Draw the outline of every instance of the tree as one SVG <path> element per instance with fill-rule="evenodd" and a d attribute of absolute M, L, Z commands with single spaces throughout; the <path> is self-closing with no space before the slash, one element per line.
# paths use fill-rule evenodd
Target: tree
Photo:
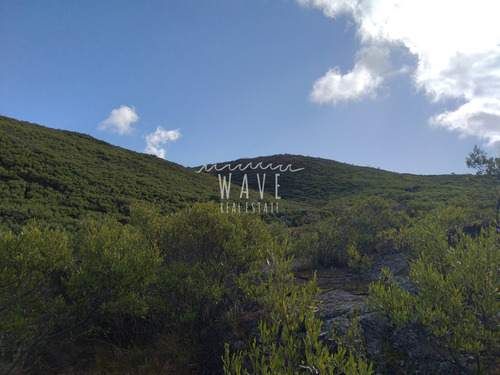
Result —
<path fill-rule="evenodd" d="M 483 186 L 487 187 L 492 193 L 496 200 L 495 211 L 495 219 L 496 225 L 500 230 L 500 157 L 488 157 L 486 152 L 476 145 L 475 145 L 473 150 L 466 159 L 467 168 L 476 169 L 476 175 L 482 177 Z"/>
<path fill-rule="evenodd" d="M 466 159 L 466 163 L 468 168 L 476 169 L 477 175 L 482 176 L 486 175 L 495 178 L 497 181 L 500 180 L 500 157 L 488 157 L 485 151 L 479 147 L 480 146 L 475 145 L 472 151 Z"/>

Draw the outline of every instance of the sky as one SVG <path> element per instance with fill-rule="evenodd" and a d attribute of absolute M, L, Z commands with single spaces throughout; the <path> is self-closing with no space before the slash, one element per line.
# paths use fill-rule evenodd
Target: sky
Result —
<path fill-rule="evenodd" d="M 172 0 L 129 1 L 0 0 L 0 114 L 54 128 L 85 133 L 120 147 L 150 154 L 190 167 L 251 157 L 288 153 L 325 158 L 351 164 L 405 173 L 424 174 L 470 173 L 464 162 L 476 143 L 494 156 L 500 155 L 500 4 L 497 0 Z"/>

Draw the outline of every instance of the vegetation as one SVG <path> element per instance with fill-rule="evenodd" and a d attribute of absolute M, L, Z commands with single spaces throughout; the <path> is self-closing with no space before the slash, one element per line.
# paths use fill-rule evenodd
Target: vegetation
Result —
<path fill-rule="evenodd" d="M 346 201 L 349 205 L 361 198 L 367 198 L 375 196 L 393 200 L 409 213 L 416 213 L 417 210 L 433 208 L 436 204 L 446 202 L 453 196 L 470 195 L 476 195 L 474 182 L 465 175 L 441 175 L 425 176 L 406 174 L 401 174 L 368 167 L 360 167 L 325 159 L 285 154 L 247 159 L 240 159 L 229 162 L 233 167 L 239 164 L 246 165 L 251 162 L 254 166 L 261 162 L 264 167 L 271 163 L 275 167 L 282 164 L 284 168 L 290 164 L 295 168 L 304 168 L 294 173 L 286 172 L 281 172 L 279 178 L 280 188 L 279 192 L 282 199 L 288 199 L 310 205 L 309 212 L 319 212 L 323 218 L 331 215 L 339 200 Z M 244 173 L 248 175 L 249 187 L 257 191 L 259 187 L 256 175 L 264 172 L 258 169 L 241 171 L 237 170 L 232 172 L 233 181 L 242 181 Z M 274 181 L 270 181 L 268 193 L 273 193 Z M 213 168 L 210 173 L 216 176 L 220 173 L 227 174 L 229 172 L 218 172 Z M 268 178 L 275 173 L 267 172 Z M 221 166 L 228 163 L 217 164 Z"/>
<path fill-rule="evenodd" d="M 361 268 L 366 268 L 370 262 L 368 256 L 377 250 L 377 245 L 381 243 L 384 231 L 393 228 L 400 228 L 408 219 L 408 215 L 402 210 L 397 208 L 398 204 L 390 199 L 385 199 L 378 196 L 373 196 L 366 198 L 361 198 L 352 205 L 348 205 L 342 199 L 332 210 L 333 217 L 311 225 L 304 226 L 295 232 L 297 237 L 296 244 L 296 253 L 302 255 L 307 254 L 311 256 L 315 265 L 323 267 L 336 266 L 346 266 L 353 257 L 352 262 L 366 265 Z"/>
<path fill-rule="evenodd" d="M 495 217 L 495 221 L 497 228 L 500 228 L 500 157 L 488 157 L 484 150 L 483 150 L 476 145 L 473 150 L 466 159 L 466 163 L 468 167 L 476 170 L 476 175 L 480 178 L 478 182 L 482 188 L 486 188 L 489 193 L 493 198 Z"/>
<path fill-rule="evenodd" d="M 68 237 L 64 231 L 56 230 L 49 230 L 45 225 L 33 223 L 24 228 L 21 234 L 17 235 L 9 231 L 1 233 L 0 238 L 0 372 L 5 373 L 10 373 L 18 363 L 26 363 L 26 357 L 49 338 L 57 336 L 61 331 L 59 317 L 65 314 L 65 304 L 61 292 L 64 276 L 71 270 L 72 260 Z"/>
<path fill-rule="evenodd" d="M 264 223 L 256 216 L 223 214 L 215 204 L 195 204 L 169 216 L 161 216 L 150 207 L 134 207 L 134 220 L 144 219 L 139 226 L 123 224 L 110 217 L 99 220 L 90 218 L 82 220 L 74 233 L 49 228 L 45 225 L 33 223 L 23 228 L 19 235 L 7 230 L 0 234 L 0 369 L 2 373 L 28 371 L 34 365 L 38 372 L 55 359 L 67 365 L 77 365 L 82 358 L 72 358 L 61 342 L 72 347 L 72 352 L 89 349 L 96 359 L 104 347 L 129 350 L 142 341 L 159 339 L 160 335 L 171 335 L 182 333 L 187 336 L 197 334 L 213 320 L 242 298 L 240 284 L 244 280 L 252 277 L 253 269 L 272 240 Z M 92 349 L 87 346 L 90 341 L 99 342 Z"/>
<path fill-rule="evenodd" d="M 413 293 L 407 290 L 385 269 L 383 278 L 371 286 L 370 291 L 369 305 L 381 315 L 389 324 L 412 332 L 417 339 L 414 345 L 425 345 L 444 360 L 453 363 L 459 373 L 476 374 L 494 373 L 498 370 L 500 349 L 500 239 L 495 227 L 484 228 L 478 235 L 467 234 L 453 224 L 455 217 L 443 217 L 441 211 L 428 213 L 422 220 L 415 220 L 409 229 L 400 233 L 398 241 L 402 245 L 410 246 L 417 254 L 411 263 L 408 278 L 417 290 Z"/>
<path fill-rule="evenodd" d="M 222 211 L 218 178 L 153 157 L 120 149 L 85 135 L 54 130 L 0 116 L 0 374 L 165 374 L 169 373 L 288 374 L 452 373 L 463 374 L 492 374 L 500 372 L 500 312 L 499 161 L 476 147 L 467 159 L 467 165 L 477 171 L 477 176 L 413 176 L 357 167 L 321 159 L 284 155 L 231 162 L 293 165 L 304 170 L 295 173 L 281 172 L 279 183 L 284 212 L 267 215 Z M 299 266 L 321 275 L 351 277 L 365 286 L 366 306 L 360 314 L 347 315 L 338 331 L 325 330 L 322 300 L 328 295 L 316 275 L 307 280 L 296 272 Z M 379 274 L 388 254 L 409 260 L 395 275 L 387 266 Z M 255 173 L 248 172 L 250 195 L 258 196 L 259 186 Z M 380 352 L 367 348 L 370 340 L 381 340 Z M 243 182 L 243 172 L 234 171 L 234 182 Z M 335 284 L 349 296 L 347 285 Z M 272 190 L 262 200 L 273 199 Z"/>
<path fill-rule="evenodd" d="M 165 213 L 174 212 L 189 203 L 208 200 L 217 194 L 218 182 L 206 174 L 198 174 L 181 166 L 150 155 L 136 153 L 116 147 L 83 134 L 52 129 L 0 116 L 0 226 L 16 230 L 33 218 L 37 218 L 50 224 L 73 229 L 79 220 L 90 213 L 94 217 L 99 217 L 103 214 L 109 214 L 121 221 L 126 221 L 129 215 L 128 208 L 133 201 L 144 201 L 154 203 Z"/>
<path fill-rule="evenodd" d="M 170 319 L 192 326 L 209 320 L 232 305 L 242 297 L 239 284 L 263 259 L 266 250 L 271 244 L 271 237 L 264 222 L 252 215 L 232 214 L 221 213 L 216 203 L 196 204 L 169 216 L 163 216 L 156 211 L 154 207 L 135 206 L 132 211 L 133 222 L 149 240 L 152 248 L 157 249 L 161 257 L 163 265 L 158 274 L 157 293 L 163 309 L 162 314 L 168 314 Z"/>
<path fill-rule="evenodd" d="M 137 153 L 113 146 L 84 134 L 52 129 L 0 116 L 0 226 L 17 231 L 31 219 L 37 218 L 51 225 L 73 229 L 78 221 L 90 213 L 94 218 L 108 213 L 122 222 L 127 222 L 130 214 L 128 207 L 134 202 L 153 202 L 164 213 L 175 212 L 187 204 L 199 201 L 220 200 L 220 189 L 216 171 L 212 171 L 215 177 L 149 155 Z M 465 176 L 454 175 L 432 176 L 420 176 L 393 173 L 370 168 L 358 167 L 323 159 L 289 155 L 278 155 L 270 157 L 231 161 L 231 165 L 253 163 L 293 165 L 305 169 L 295 173 L 284 172 L 279 175 L 280 217 L 293 225 L 300 225 L 309 217 L 317 215 L 321 220 L 330 216 L 341 198 L 350 204 L 360 198 L 375 195 L 394 200 L 409 213 L 415 213 L 419 209 L 428 209 L 457 195 L 471 195 L 475 189 L 474 182 Z M 248 172 L 248 181 L 252 197 L 258 197 L 258 181 L 255 174 L 262 171 Z M 265 192 L 274 197 L 273 182 L 268 176 Z M 233 181 L 241 185 L 244 172 L 233 171 Z"/>
<path fill-rule="evenodd" d="M 281 253 L 271 253 L 268 262 L 267 280 L 262 285 L 262 294 L 260 298 L 265 309 L 268 313 L 259 325 L 259 337 L 253 339 L 248 349 L 231 354 L 228 344 L 223 358 L 224 368 L 224 373 L 228 375 L 271 374 L 373 374 L 372 366 L 367 364 L 361 355 L 357 352 L 355 343 L 358 327 L 355 323 L 349 331 L 347 338 L 336 338 L 338 346 L 336 352 L 332 352 L 322 339 L 322 322 L 316 315 L 319 308 L 316 298 L 319 291 L 315 284 L 315 278 L 304 286 L 295 285 L 290 259 L 286 259 L 282 248 Z"/>

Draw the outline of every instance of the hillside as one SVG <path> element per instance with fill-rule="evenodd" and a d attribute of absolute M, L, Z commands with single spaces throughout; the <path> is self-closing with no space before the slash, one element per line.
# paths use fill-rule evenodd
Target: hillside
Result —
<path fill-rule="evenodd" d="M 349 165 L 323 159 L 290 155 L 281 155 L 219 163 L 217 169 L 188 168 L 151 156 L 125 150 L 87 136 L 0 117 L 0 270 L 0 323 L 0 373 L 107 374 L 150 373 L 224 374 L 225 362 L 238 367 L 239 357 L 264 353 L 285 353 L 300 362 L 290 365 L 292 369 L 316 355 L 304 355 L 311 348 L 320 352 L 325 363 L 343 363 L 331 356 L 352 338 L 338 336 L 351 325 L 362 356 L 351 360 L 372 362 L 377 373 L 428 373 L 427 368 L 443 368 L 442 374 L 458 369 L 491 368 L 490 374 L 498 373 L 498 293 L 500 282 L 495 271 L 499 261 L 497 226 L 475 231 L 493 221 L 484 208 L 495 207 L 496 200 L 482 196 L 487 189 L 476 189 L 479 179 L 468 176 L 417 176 Z M 234 207 L 280 203 L 279 215 L 265 211 L 263 222 L 257 215 L 233 215 Z M 477 339 L 485 343 L 479 355 L 470 343 Z M 443 336 L 432 333 L 436 327 L 457 334 Z M 227 196 L 221 197 L 220 181 L 225 177 Z M 297 227 L 276 226 L 275 218 Z M 21 227 L 33 217 L 41 221 Z M 433 343 L 447 350 L 433 352 Z M 268 269 L 267 278 L 254 270 Z M 145 203 L 154 203 L 159 210 L 150 209 Z M 381 268 L 390 272 L 381 280 Z M 235 349 L 257 347 L 244 353 Z M 391 233 L 395 238 L 383 237 L 380 233 Z M 231 213 L 220 212 L 220 204 Z M 435 311 L 444 312 L 437 321 Z M 444 289 L 451 297 L 442 299 Z M 188 205 L 197 201 L 216 201 Z M 57 225 L 69 230 L 53 229 Z"/>
<path fill-rule="evenodd" d="M 279 173 L 280 195 L 283 199 L 288 199 L 307 204 L 317 208 L 327 210 L 329 205 L 339 199 L 354 199 L 371 195 L 379 195 L 396 200 L 405 208 L 425 208 L 438 202 L 444 202 L 457 195 L 478 194 L 474 182 L 469 175 L 434 175 L 428 176 L 396 173 L 367 167 L 360 167 L 325 159 L 285 154 L 247 159 L 240 159 L 229 162 L 217 163 L 219 169 L 228 164 L 233 168 L 240 163 L 243 168 L 250 163 L 254 166 L 261 162 L 263 167 L 272 163 L 273 167 L 281 165 L 285 167 L 291 165 L 293 169 L 302 168 L 304 169 L 293 173 L 287 171 L 283 172 L 257 169 L 251 171 L 250 167 L 243 171 L 237 169 L 231 172 L 233 180 L 241 181 L 244 174 L 248 174 L 249 187 L 258 190 L 258 181 L 254 174 L 265 173 L 272 178 L 275 173 Z M 227 168 L 219 172 L 214 168 L 209 172 L 215 176 L 220 173 L 225 176 L 229 174 Z"/>
<path fill-rule="evenodd" d="M 150 155 L 135 152 L 111 145 L 87 135 L 74 132 L 53 129 L 43 126 L 0 116 L 0 226 L 17 229 L 31 219 L 36 218 L 54 225 L 72 227 L 82 216 L 89 215 L 111 214 L 123 221 L 127 221 L 129 204 L 136 200 L 153 203 L 163 212 L 175 212 L 189 203 L 212 200 L 221 202 L 219 180 L 206 173 L 197 173 L 191 169 Z M 284 207 L 297 217 L 311 209 L 307 204 L 282 201 Z M 236 181 L 233 185 L 233 191 L 239 191 Z M 265 200 L 270 201 L 270 196 L 266 193 Z M 268 217 L 276 217 L 269 212 Z M 253 191 L 252 196 L 258 195 Z"/>
<path fill-rule="evenodd" d="M 53 129 L 0 116 L 0 226 L 16 227 L 33 217 L 55 224 L 70 225 L 86 213 L 110 213 L 120 218 L 126 217 L 128 206 L 134 200 L 154 202 L 165 211 L 175 211 L 189 202 L 209 200 L 217 195 L 217 181 L 210 176 L 196 173 L 177 164 L 149 155 L 134 152 L 117 147 L 83 134 Z"/>
<path fill-rule="evenodd" d="M 394 199 L 408 210 L 432 207 L 437 201 L 445 201 L 456 195 L 473 193 L 474 185 L 466 175 L 421 176 L 389 172 L 371 168 L 359 167 L 324 159 L 291 155 L 278 155 L 220 163 L 217 166 L 243 164 L 281 165 L 304 169 L 294 173 L 287 171 L 280 172 L 269 170 L 236 170 L 232 172 L 232 187 L 230 199 L 221 199 L 218 175 L 228 178 L 230 172 L 213 170 L 196 173 L 200 168 L 188 168 L 150 155 L 138 153 L 114 146 L 84 134 L 54 129 L 0 116 L 0 226 L 16 229 L 34 217 L 52 224 L 70 227 L 83 215 L 109 213 L 126 222 L 129 204 L 134 201 L 152 202 L 164 212 L 173 212 L 191 202 L 214 200 L 231 206 L 235 201 L 243 209 L 247 201 L 254 205 L 279 202 L 280 207 L 279 216 L 294 224 L 310 211 L 318 211 L 328 215 L 330 206 L 342 198 L 350 200 L 375 194 Z M 247 173 L 250 199 L 239 198 L 244 176 Z M 281 199 L 276 199 L 276 181 L 279 185 L 278 194 Z M 266 194 L 260 199 L 259 188 Z M 268 176 L 264 186 L 263 173 Z"/>

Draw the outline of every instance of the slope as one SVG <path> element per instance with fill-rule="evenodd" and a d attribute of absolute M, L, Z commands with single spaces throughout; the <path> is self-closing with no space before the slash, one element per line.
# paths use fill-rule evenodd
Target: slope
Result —
<path fill-rule="evenodd" d="M 284 199 L 288 199 L 306 204 L 319 209 L 325 209 L 339 199 L 358 199 L 371 195 L 379 195 L 396 200 L 405 208 L 412 209 L 425 209 L 439 202 L 445 202 L 454 197 L 466 195 L 477 194 L 477 190 L 474 179 L 469 175 L 435 175 L 427 176 L 395 173 L 368 167 L 360 167 L 325 159 L 287 154 L 236 160 L 217 164 L 217 168 L 210 169 L 211 165 L 205 169 L 215 176 L 219 174 L 228 176 L 230 172 L 234 181 L 242 181 L 243 175 L 247 174 L 249 188 L 259 190 L 259 179 L 255 176 L 259 173 L 261 182 L 264 173 L 272 179 L 274 174 L 279 173 L 280 196 Z M 302 169 L 296 172 L 272 170 L 281 165 L 283 170 L 288 166 L 293 169 Z M 263 168 L 252 169 L 260 164 Z M 240 164 L 242 168 L 234 168 Z M 271 163 L 271 168 L 265 169 Z M 229 164 L 233 172 L 229 171 Z M 249 164 L 249 168 L 244 169 Z"/>
<path fill-rule="evenodd" d="M 467 175 L 421 176 L 389 172 L 371 168 L 354 166 L 325 159 L 286 154 L 220 163 L 219 168 L 229 164 L 233 167 L 239 164 L 265 167 L 269 165 L 302 169 L 296 172 L 257 168 L 237 169 L 231 172 L 226 169 L 220 172 L 215 169 L 198 173 L 199 168 L 191 169 L 153 156 L 122 149 L 84 134 L 54 129 L 0 116 L 0 226 L 16 229 L 31 219 L 36 218 L 55 225 L 71 227 L 84 215 L 111 214 L 123 221 L 127 221 L 129 204 L 134 201 L 154 202 L 163 212 L 173 212 L 191 202 L 213 200 L 231 205 L 235 202 L 243 206 L 248 202 L 255 204 L 280 203 L 279 215 L 266 214 L 266 218 L 284 217 L 292 224 L 299 223 L 302 217 L 313 211 L 328 214 L 339 199 L 351 201 L 375 194 L 394 199 L 409 211 L 432 208 L 438 202 L 445 202 L 456 196 L 477 194 L 474 181 Z M 232 178 L 231 200 L 221 197 L 219 176 L 229 178 L 229 172 Z M 242 194 L 240 186 L 245 184 L 245 173 L 247 177 L 250 199 Z"/>
<path fill-rule="evenodd" d="M 196 173 L 189 169 L 153 156 L 134 152 L 117 147 L 83 134 L 53 129 L 0 116 L 0 225 L 12 228 L 17 228 L 28 220 L 35 218 L 57 225 L 72 226 L 82 215 L 91 214 L 110 213 L 121 219 L 127 218 L 129 204 L 133 201 L 155 202 L 164 212 L 175 211 L 189 202 L 209 200 L 216 197 L 218 181 L 211 176 Z"/>

